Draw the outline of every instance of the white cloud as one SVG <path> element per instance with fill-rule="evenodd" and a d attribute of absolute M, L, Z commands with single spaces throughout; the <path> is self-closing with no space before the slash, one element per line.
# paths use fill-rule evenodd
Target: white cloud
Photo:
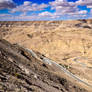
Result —
<path fill-rule="evenodd" d="M 39 20 L 41 18 L 39 16 L 35 15 L 25 16 L 27 15 L 21 15 L 17 16 L 13 15 L 1 14 L 0 15 L 0 21 L 7 21 L 5 20 L 10 21 L 20 21 L 29 20 L 27 21 L 32 20 Z"/>
<path fill-rule="evenodd" d="M 28 15 L 24 14 L 24 13 L 18 16 L 10 15 L 4 14 L 0 15 L 0 21 L 7 21 L 5 20 L 9 21 L 7 20 L 12 21 L 24 21 L 24 20 L 28 21 L 32 20 L 30 21 L 35 20 L 44 20 L 55 19 L 59 17 L 55 16 L 55 13 L 45 12 L 41 12 L 43 13 L 35 14 Z"/>
<path fill-rule="evenodd" d="M 75 4 L 83 6 L 86 5 L 88 9 L 89 8 L 92 8 L 92 0 L 79 0 L 75 2 L 77 3 Z"/>
<path fill-rule="evenodd" d="M 11 0 L 0 0 L 0 3 L 5 2 L 14 2 Z"/>
<path fill-rule="evenodd" d="M 14 8 L 15 7 L 11 5 L 14 5 L 14 2 L 11 0 L 0 0 L 0 9 L 8 8 L 12 8 L 11 11 L 11 13 L 21 12 L 22 13 L 18 16 L 10 15 L 12 16 L 7 15 L 6 18 L 6 19 L 15 20 L 13 19 L 26 20 L 33 20 L 48 19 L 52 19 L 65 17 L 68 18 L 72 18 L 70 19 L 75 18 L 83 18 L 87 16 L 88 11 L 86 10 L 81 10 L 77 7 L 80 5 L 82 6 L 86 5 L 88 9 L 89 8 L 92 8 L 92 0 L 79 0 L 75 2 L 69 2 L 66 0 L 57 0 L 50 2 L 48 3 L 50 4 L 43 4 L 45 3 L 41 4 L 33 3 L 29 1 L 25 1 L 22 5 L 17 6 Z M 52 11 L 53 10 L 56 11 L 52 13 L 52 12 L 45 11 L 40 13 L 35 13 L 35 11 L 41 11 L 47 9 L 45 8 L 50 7 Z M 33 10 L 35 14 L 27 15 L 27 12 L 32 12 Z M 1 19 L 5 19 L 5 17 L 4 16 L 6 15 L 1 15 L 0 18 Z M 91 13 L 92 11 L 92 10 L 90 11 Z M 6 4 L 8 5 L 5 5 Z"/>
<path fill-rule="evenodd" d="M 79 17 L 83 18 L 86 17 L 87 11 L 88 10 L 79 10 L 79 9 L 76 4 L 77 3 L 71 2 L 66 1 L 68 0 L 58 0 L 48 3 L 50 4 L 52 10 L 53 9 L 56 11 L 53 13 L 47 11 L 34 15 L 26 16 L 26 12 L 31 11 L 39 11 L 44 9 L 49 6 L 49 5 L 43 4 L 37 5 L 39 4 L 33 3 L 33 4 L 30 2 L 24 2 L 24 4 L 19 6 L 12 10 L 12 12 L 15 11 L 13 12 L 19 11 L 23 12 L 23 14 L 17 18 L 22 19 L 28 19 L 29 17 L 29 21 L 31 19 L 37 20 L 35 19 L 39 20 L 37 19 L 51 19 L 60 18 L 66 16 L 68 18 L 81 18 Z"/>
<path fill-rule="evenodd" d="M 27 1 L 25 1 L 24 4 L 24 6 L 27 6 L 31 4 L 31 2 Z"/>
<path fill-rule="evenodd" d="M 78 14 L 87 14 L 87 10 L 82 10 L 78 12 L 80 13 Z"/>
<path fill-rule="evenodd" d="M 82 5 L 92 5 L 92 0 L 79 0 L 75 2 L 77 3 L 75 4 Z"/>
<path fill-rule="evenodd" d="M 50 4 L 52 8 L 50 9 L 54 9 L 56 11 L 54 15 L 57 16 L 61 16 L 59 17 L 66 16 L 67 17 L 71 15 L 72 17 L 75 16 L 85 16 L 87 14 L 87 10 L 80 10 L 78 7 L 79 3 L 82 3 L 84 1 L 80 0 L 76 2 L 69 2 L 66 0 L 56 0 L 52 2 L 50 2 Z"/>
<path fill-rule="evenodd" d="M 35 11 L 39 11 L 43 10 L 49 6 L 46 4 L 39 4 L 41 5 L 34 3 L 32 4 L 31 2 L 27 1 L 25 1 L 23 5 L 18 6 L 10 11 L 13 13 L 16 12 L 22 12 Z"/>
<path fill-rule="evenodd" d="M 39 16 L 46 17 L 52 16 L 52 13 L 51 13 L 47 11 L 45 12 L 43 12 L 39 14 Z"/>
<path fill-rule="evenodd" d="M 14 8 L 16 6 L 14 2 L 11 0 L 0 0 L 0 9 L 7 9 Z"/>
<path fill-rule="evenodd" d="M 90 11 L 91 15 L 92 13 L 92 8 Z"/>
<path fill-rule="evenodd" d="M 92 8 L 90 11 L 90 16 L 92 19 Z"/>
<path fill-rule="evenodd" d="M 52 8 L 52 9 L 56 10 L 56 14 L 59 15 L 64 15 L 72 13 L 75 13 L 79 11 L 78 7 L 77 6 L 74 2 L 69 2 L 66 0 L 56 0 L 52 2 L 50 2 L 50 4 Z"/>
<path fill-rule="evenodd" d="M 0 17 L 12 16 L 10 14 L 0 14 Z"/>

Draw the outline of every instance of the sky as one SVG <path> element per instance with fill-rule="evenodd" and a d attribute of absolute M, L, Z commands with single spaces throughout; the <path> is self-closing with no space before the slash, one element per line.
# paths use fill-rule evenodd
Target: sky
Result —
<path fill-rule="evenodd" d="M 85 19 L 92 18 L 92 0 L 0 0 L 0 21 L 30 21 L 39 20 L 37 21 L 44 20 L 68 20 Z"/>

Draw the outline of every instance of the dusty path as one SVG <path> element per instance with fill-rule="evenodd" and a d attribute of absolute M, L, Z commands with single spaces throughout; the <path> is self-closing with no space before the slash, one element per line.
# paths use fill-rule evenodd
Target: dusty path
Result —
<path fill-rule="evenodd" d="M 85 60 L 85 59 L 89 59 L 87 58 L 77 57 L 72 60 L 73 61 L 79 64 L 83 67 L 89 68 L 86 64 L 78 60 L 78 59 L 82 59 L 81 58 Z"/>
<path fill-rule="evenodd" d="M 73 78 L 79 82 L 80 82 L 92 88 L 92 85 L 84 81 L 78 77 L 67 70 L 65 70 L 67 69 L 62 66 L 58 64 L 54 61 L 50 60 L 50 59 L 43 56 L 41 58 L 43 59 L 41 60 L 50 65 L 58 66 L 57 67 L 61 69 L 64 73 Z M 27 49 L 36 59 L 37 57 L 37 56 L 32 50 Z M 84 66 L 84 65 L 83 64 L 83 66 Z"/>

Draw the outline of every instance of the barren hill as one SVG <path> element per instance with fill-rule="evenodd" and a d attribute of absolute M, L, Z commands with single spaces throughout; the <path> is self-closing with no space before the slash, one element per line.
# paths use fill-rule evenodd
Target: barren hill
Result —
<path fill-rule="evenodd" d="M 53 60 L 65 68 L 70 72 L 77 76 L 84 81 L 90 85 L 92 85 L 92 20 L 90 19 L 88 20 L 78 20 L 60 21 L 35 21 L 27 22 L 29 21 L 19 22 L 14 21 L 8 22 L 0 22 L 0 38 L 1 38 L 5 39 L 13 44 L 17 44 L 26 48 L 35 50 L 36 51 L 41 53 L 47 57 Z"/>

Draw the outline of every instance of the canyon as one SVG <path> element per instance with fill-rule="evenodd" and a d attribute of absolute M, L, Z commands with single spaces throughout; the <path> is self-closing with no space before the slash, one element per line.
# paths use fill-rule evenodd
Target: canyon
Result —
<path fill-rule="evenodd" d="M 24 48 L 26 48 L 32 50 L 36 52 L 40 52 L 41 54 L 42 55 L 54 61 L 59 65 L 60 65 L 83 81 L 90 85 L 92 85 L 92 20 L 90 19 L 86 20 L 77 20 L 59 21 L 1 21 L 0 24 L 0 38 L 8 41 L 14 45 L 18 45 Z M 91 87 L 89 88 L 86 87 L 87 90 L 89 90 L 89 92 L 91 92 Z M 81 85 L 85 88 L 86 85 Z M 57 73 L 59 73 L 58 69 L 57 68 Z M 72 79 L 73 78 L 70 78 L 70 82 Z M 75 91 L 76 92 L 82 92 L 80 91 Z M 74 91 L 70 91 L 70 92 L 74 92 Z M 65 90 L 64 92 L 66 92 Z"/>

